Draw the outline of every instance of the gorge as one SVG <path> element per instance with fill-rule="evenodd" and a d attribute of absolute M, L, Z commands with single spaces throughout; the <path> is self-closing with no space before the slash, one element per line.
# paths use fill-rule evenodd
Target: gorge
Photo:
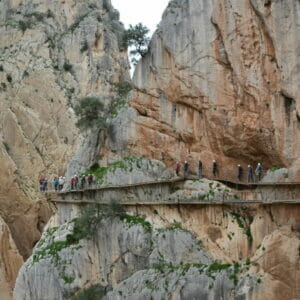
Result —
<path fill-rule="evenodd" d="M 100 206 L 95 198 L 98 214 L 91 210 L 87 219 L 96 222 L 93 236 L 75 235 L 76 223 L 82 221 L 88 210 L 86 204 L 73 204 L 52 203 L 59 196 L 38 193 L 38 177 L 66 174 L 67 178 L 100 167 L 102 174 L 98 179 L 101 186 L 134 184 L 148 181 L 173 180 L 176 162 L 189 161 L 191 174 L 196 175 L 199 158 L 204 164 L 204 180 L 192 178 L 168 192 L 180 201 L 193 199 L 213 201 L 219 194 L 236 194 L 236 188 L 211 179 L 211 160 L 217 160 L 221 177 L 235 182 L 237 163 L 244 168 L 261 162 L 266 172 L 262 182 L 300 182 L 300 36 L 297 31 L 300 24 L 300 2 L 277 0 L 171 0 L 150 43 L 148 53 L 139 61 L 131 81 L 126 47 L 122 44 L 124 28 L 109 0 L 67 1 L 1 0 L 0 5 L 0 164 L 2 168 L 0 185 L 0 299 L 72 299 L 89 289 L 105 299 L 300 299 L 300 203 L 263 204 L 164 204 Z M 129 81 L 133 88 L 105 130 L 80 131 L 76 126 L 74 107 L 79 99 L 86 96 L 98 96 L 108 105 L 113 97 L 118 97 L 117 86 Z M 137 193 L 141 202 L 156 190 L 143 188 Z M 136 194 L 131 191 L 124 193 L 124 199 L 130 201 Z M 300 200 L 297 189 L 293 198 Z M 293 189 L 287 185 L 286 196 Z M 163 190 L 157 198 L 163 200 Z"/>

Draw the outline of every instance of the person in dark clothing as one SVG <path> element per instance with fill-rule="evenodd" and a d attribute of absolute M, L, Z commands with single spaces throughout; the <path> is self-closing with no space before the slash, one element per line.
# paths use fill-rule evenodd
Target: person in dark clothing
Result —
<path fill-rule="evenodd" d="M 218 174 L 218 168 L 216 160 L 213 160 L 212 171 L 214 177 L 216 177 Z"/>
<path fill-rule="evenodd" d="M 45 178 L 43 177 L 42 176 L 39 180 L 40 187 L 40 191 L 43 192 L 44 190 L 44 182 Z"/>
<path fill-rule="evenodd" d="M 189 165 L 187 161 L 185 161 L 184 166 L 184 178 L 188 177 L 189 173 Z"/>
<path fill-rule="evenodd" d="M 242 181 L 243 173 L 243 169 L 240 164 L 239 166 L 238 164 L 237 177 L 238 181 Z"/>
<path fill-rule="evenodd" d="M 263 169 L 260 163 L 258 163 L 255 171 L 256 179 L 258 181 L 260 181 L 262 176 Z"/>
<path fill-rule="evenodd" d="M 254 180 L 253 173 L 253 167 L 252 169 L 251 165 L 248 165 L 248 183 L 252 182 L 253 184 Z"/>
<path fill-rule="evenodd" d="M 74 178 L 74 187 L 77 191 L 78 188 L 78 185 L 79 179 L 77 175 L 75 175 Z"/>
<path fill-rule="evenodd" d="M 45 177 L 43 184 L 43 191 L 47 191 L 48 189 L 48 181 Z"/>
<path fill-rule="evenodd" d="M 89 187 L 92 185 L 93 181 L 93 175 L 90 174 L 88 177 L 88 183 Z"/>
<path fill-rule="evenodd" d="M 73 176 L 70 181 L 71 185 L 71 190 L 75 190 L 74 189 L 75 180 Z"/>
<path fill-rule="evenodd" d="M 198 165 L 198 176 L 200 180 L 203 176 L 203 165 L 201 160 L 199 160 Z"/>
<path fill-rule="evenodd" d="M 57 191 L 58 191 L 59 184 L 59 180 L 56 176 L 53 181 L 54 187 L 56 192 Z"/>
<path fill-rule="evenodd" d="M 84 189 L 86 184 L 86 178 L 84 174 L 81 179 L 81 189 Z"/>
<path fill-rule="evenodd" d="M 179 162 L 177 162 L 176 165 L 176 169 L 175 169 L 177 177 L 178 175 L 179 177 L 180 169 L 181 167 Z"/>

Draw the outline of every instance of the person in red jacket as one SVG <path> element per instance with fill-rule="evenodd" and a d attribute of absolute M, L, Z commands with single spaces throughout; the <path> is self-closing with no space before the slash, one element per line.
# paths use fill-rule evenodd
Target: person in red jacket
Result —
<path fill-rule="evenodd" d="M 73 176 L 70 181 L 71 185 L 71 190 L 73 190 L 74 189 L 75 179 Z"/>

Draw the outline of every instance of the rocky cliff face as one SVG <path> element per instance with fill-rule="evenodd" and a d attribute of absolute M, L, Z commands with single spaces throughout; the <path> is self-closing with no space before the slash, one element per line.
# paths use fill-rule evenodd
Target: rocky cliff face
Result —
<path fill-rule="evenodd" d="M 300 3 L 296 1 L 217 0 L 211 1 L 186 0 L 182 1 L 173 0 L 169 4 L 158 28 L 152 39 L 148 53 L 137 66 L 134 76 L 134 82 L 137 88 L 130 103 L 131 109 L 120 115 L 111 138 L 107 143 L 107 148 L 118 149 L 118 143 L 126 144 L 129 153 L 136 153 L 162 160 L 173 167 L 176 160 L 189 160 L 195 171 L 199 157 L 205 162 L 205 175 L 210 175 L 211 161 L 216 158 L 219 162 L 221 176 L 230 177 L 237 163 L 247 164 L 261 162 L 266 167 L 281 165 L 291 168 L 299 169 L 300 133 L 299 74 L 300 40 L 298 32 Z M 126 129 L 126 133 L 122 127 L 122 137 L 117 144 L 114 139 L 118 134 L 121 122 Z M 132 121 L 129 125 L 126 123 L 129 115 Z M 294 178 L 299 178 L 299 173 Z"/>
<path fill-rule="evenodd" d="M 9 229 L 5 222 L 0 217 L 0 299 L 11 299 L 12 295 L 12 291 L 14 286 L 16 277 L 19 270 L 23 263 L 23 259 L 19 253 L 13 240 Z"/>
<path fill-rule="evenodd" d="M 66 299 L 80 290 L 95 285 L 100 286 L 108 299 L 216 299 L 237 299 L 242 296 L 248 299 L 298 299 L 300 295 L 298 287 L 299 279 L 299 229 L 300 224 L 298 207 L 280 206 L 269 210 L 262 206 L 252 207 L 247 206 L 237 207 L 214 206 L 210 207 L 198 206 L 154 206 L 133 207 L 129 214 L 138 217 L 128 217 L 122 221 L 118 218 L 104 219 L 91 240 L 82 239 L 79 243 L 60 249 L 59 243 L 64 243 L 71 231 L 72 223 L 57 223 L 55 218 L 50 224 L 54 227 L 48 229 L 35 249 L 32 256 L 22 268 L 18 277 L 14 295 L 14 299 L 39 299 L 46 294 L 43 299 Z M 78 207 L 69 205 L 60 212 L 78 218 Z M 238 269 L 236 283 L 232 280 L 235 273 L 234 268 L 235 262 Z M 224 263 L 232 265 L 223 268 Z M 145 222 L 141 216 L 147 216 Z M 254 220 L 249 223 L 247 218 Z M 216 259 L 219 263 L 213 264 Z"/>
<path fill-rule="evenodd" d="M 212 1 L 172 0 L 165 12 L 162 21 L 152 40 L 148 55 L 138 64 L 134 77 L 135 89 L 128 104 L 113 121 L 107 132 L 91 133 L 69 166 L 69 173 L 85 170 L 97 161 L 102 165 L 119 157 L 130 155 L 142 155 L 165 162 L 167 166 L 174 166 L 175 161 L 189 160 L 194 171 L 200 157 L 205 164 L 204 174 L 208 176 L 211 159 L 217 159 L 221 168 L 220 176 L 230 178 L 236 173 L 230 168 L 237 163 L 247 164 L 261 161 L 265 166 L 282 165 L 294 170 L 290 179 L 300 179 L 296 169 L 299 165 L 299 48 L 300 41 L 298 34 L 300 3 L 296 1 L 216 0 Z M 80 219 L 80 206 L 64 204 L 60 207 L 31 256 L 20 271 L 14 293 L 15 299 L 66 299 L 87 287 L 92 294 L 92 286 L 109 299 L 195 299 L 200 295 L 205 299 L 296 299 L 300 298 L 299 283 L 299 205 L 250 206 L 246 205 L 228 206 L 134 206 L 122 217 L 112 214 L 102 219 L 94 229 L 92 237 L 82 236 L 80 231 L 74 231 L 74 217 Z M 90 62 L 77 60 L 72 56 L 62 56 L 54 69 L 70 84 L 76 81 L 69 70 L 69 64 L 76 64 L 75 73 L 83 83 L 86 77 L 76 70 Z M 82 27 L 76 22 L 66 21 L 72 38 L 66 32 L 61 39 L 68 39 L 66 45 L 72 45 L 65 53 L 73 53 L 76 33 Z M 186 195 L 199 192 L 195 183 L 189 182 L 180 193 Z M 63 11 L 72 2 L 55 3 Z M 137 178 L 140 173 L 130 168 L 131 178 Z M 99 212 L 84 219 L 93 223 Z M 89 4 L 80 2 L 80 14 Z M 111 69 L 105 78 L 109 81 L 115 70 Z M 123 172 L 116 172 L 112 182 L 119 182 L 118 174 Z M 79 22 L 86 22 L 84 16 Z M 97 85 L 90 85 L 97 91 Z"/>
<path fill-rule="evenodd" d="M 78 205 L 75 197 L 72 203 L 57 203 L 58 210 L 51 220 L 41 239 L 34 249 L 33 254 L 21 268 L 13 294 L 16 300 L 53 299 L 67 299 L 84 291 L 95 297 L 102 293 L 106 299 L 237 299 L 248 299 L 299 299 L 299 249 L 300 245 L 299 232 L 300 228 L 299 205 L 284 204 L 271 206 L 238 204 L 234 205 L 185 205 L 181 204 L 165 205 L 131 205 L 126 207 L 126 214 L 115 204 L 110 208 L 99 206 L 92 210 L 82 210 L 82 206 Z M 152 174 L 156 177 L 165 173 L 165 169 L 159 168 L 154 162 L 146 168 L 136 163 L 125 169 L 121 164 L 107 171 L 104 181 L 109 180 L 114 183 L 121 175 L 123 181 Z M 213 187 L 215 199 L 219 191 L 231 192 L 223 185 L 208 180 L 188 181 L 180 188 L 175 188 L 172 194 L 181 195 L 180 200 L 190 201 L 195 194 L 209 194 Z M 139 190 L 139 199 L 146 199 L 150 190 Z M 133 195 L 123 193 L 129 200 Z"/>
<path fill-rule="evenodd" d="M 38 193 L 37 179 L 44 174 L 50 181 L 53 174 L 64 174 L 67 162 L 76 151 L 85 137 L 76 129 L 73 108 L 79 98 L 89 95 L 101 96 L 106 102 L 116 83 L 128 78 L 127 53 L 120 49 L 119 41 L 124 29 L 119 20 L 118 12 L 113 9 L 109 1 L 92 1 L 86 2 L 73 0 L 61 1 L 28 1 L 2 0 L 0 5 L 0 162 L 2 173 L 0 177 L 0 213 L 10 228 L 14 239 L 21 254 L 26 257 L 30 255 L 32 247 L 39 240 L 42 229 L 52 213 L 43 196 Z"/>

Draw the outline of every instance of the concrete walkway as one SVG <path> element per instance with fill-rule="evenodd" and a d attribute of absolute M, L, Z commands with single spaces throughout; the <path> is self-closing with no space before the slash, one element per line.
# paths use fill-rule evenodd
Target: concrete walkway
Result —
<path fill-rule="evenodd" d="M 186 179 L 182 178 L 174 178 L 168 180 L 137 183 L 124 185 L 99 186 L 95 186 L 81 190 L 70 190 L 59 192 L 48 191 L 47 193 L 53 196 L 50 201 L 58 203 L 83 204 L 94 203 L 99 203 L 106 204 L 112 201 L 116 201 L 121 204 L 126 205 L 153 205 L 180 204 L 191 205 L 200 204 L 204 205 L 221 204 L 265 204 L 284 203 L 291 204 L 300 203 L 300 183 L 296 182 L 262 183 L 247 184 L 219 179 L 214 179 L 227 185 L 238 185 L 237 191 L 227 192 L 223 191 L 219 192 L 216 190 L 215 194 L 198 195 L 197 191 L 190 197 L 186 197 L 179 194 L 175 194 L 177 190 L 182 189 Z M 188 180 L 194 180 L 197 178 L 188 178 Z"/>

